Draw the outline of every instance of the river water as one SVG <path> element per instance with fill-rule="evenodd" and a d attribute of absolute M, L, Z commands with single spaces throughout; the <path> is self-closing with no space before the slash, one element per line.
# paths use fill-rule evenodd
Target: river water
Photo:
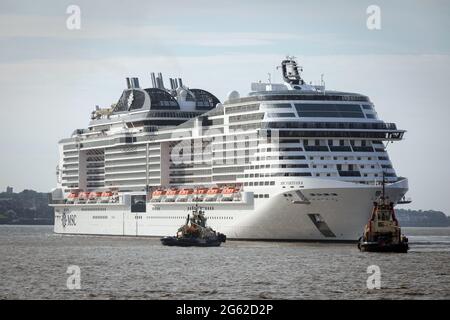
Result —
<path fill-rule="evenodd" d="M 0 299 L 450 299 L 450 228 L 403 228 L 403 232 L 409 237 L 411 249 L 408 254 L 360 253 L 354 244 L 296 243 L 270 242 L 229 241 L 218 248 L 182 248 L 161 246 L 159 240 L 154 238 L 125 238 L 101 236 L 70 236 L 53 234 L 51 226 L 0 226 Z M 367 284 L 368 277 L 367 268 L 373 264 L 380 268 L 381 289 L 368 289 Z M 80 289 L 69 289 L 67 285 L 69 265 L 80 270 Z"/>

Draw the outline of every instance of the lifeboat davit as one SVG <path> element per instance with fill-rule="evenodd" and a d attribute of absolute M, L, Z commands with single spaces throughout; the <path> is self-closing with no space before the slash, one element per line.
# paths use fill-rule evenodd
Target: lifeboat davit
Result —
<path fill-rule="evenodd" d="M 186 188 L 181 190 L 180 190 L 178 194 L 177 202 L 186 202 L 189 196 L 193 194 L 194 190 L 190 188 Z"/>
<path fill-rule="evenodd" d="M 174 202 L 176 197 L 178 194 L 179 190 L 175 188 L 174 189 L 170 189 L 166 192 L 166 196 L 165 201 L 168 202 Z"/>
<path fill-rule="evenodd" d="M 78 196 L 79 196 L 78 192 L 71 192 L 67 197 L 66 202 L 69 203 L 74 203 L 77 199 L 78 201 Z"/>
<path fill-rule="evenodd" d="M 152 192 L 152 196 L 151 201 L 154 202 L 160 202 L 162 197 L 164 196 L 166 192 L 162 189 L 159 189 Z"/>
<path fill-rule="evenodd" d="M 91 192 L 81 192 L 78 197 L 78 203 L 84 203 L 88 200 L 90 193 Z"/>
<path fill-rule="evenodd" d="M 101 197 L 102 193 L 100 192 L 90 192 L 88 198 L 88 202 L 91 203 L 96 203 L 99 198 Z"/>
<path fill-rule="evenodd" d="M 222 190 L 222 201 L 232 201 L 233 199 L 233 197 L 236 191 L 236 189 L 232 187 L 227 187 Z"/>
<path fill-rule="evenodd" d="M 208 190 L 208 188 L 196 188 L 193 193 L 193 199 L 192 199 L 194 202 L 203 201 L 204 198 Z"/>
<path fill-rule="evenodd" d="M 112 196 L 112 192 L 110 191 L 106 191 L 101 193 L 100 200 L 102 203 L 106 203 L 110 202 Z"/>
<path fill-rule="evenodd" d="M 208 190 L 206 193 L 205 200 L 206 201 L 216 200 L 221 193 L 222 193 L 222 189 L 221 189 L 217 187 L 214 187 L 209 189 Z"/>

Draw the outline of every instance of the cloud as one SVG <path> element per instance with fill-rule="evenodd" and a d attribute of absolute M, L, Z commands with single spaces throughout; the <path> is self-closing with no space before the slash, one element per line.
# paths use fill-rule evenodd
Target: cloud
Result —
<path fill-rule="evenodd" d="M 173 26 L 163 25 L 128 24 L 120 24 L 109 22 L 98 22 L 92 21 L 82 22 L 81 30 L 70 30 L 66 28 L 66 16 L 0 15 L 0 38 L 11 39 L 20 37 L 33 38 L 76 39 L 97 39 L 106 40 L 119 39 L 129 40 L 131 37 L 137 39 L 144 39 L 148 41 L 156 40 L 167 44 L 221 47 L 270 45 L 280 41 L 305 39 L 303 37 L 290 33 L 238 32 L 185 31 Z"/>

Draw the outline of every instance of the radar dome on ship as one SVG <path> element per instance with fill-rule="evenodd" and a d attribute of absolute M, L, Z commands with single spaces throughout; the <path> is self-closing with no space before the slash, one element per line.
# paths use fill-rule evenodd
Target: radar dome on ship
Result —
<path fill-rule="evenodd" d="M 232 90 L 234 91 L 229 92 L 227 96 L 227 100 L 235 100 L 240 98 L 240 95 L 238 91 Z"/>

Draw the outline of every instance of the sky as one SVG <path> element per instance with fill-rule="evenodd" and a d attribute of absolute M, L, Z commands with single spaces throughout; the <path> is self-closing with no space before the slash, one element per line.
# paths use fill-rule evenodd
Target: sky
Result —
<path fill-rule="evenodd" d="M 441 210 L 450 215 L 449 181 L 450 131 L 450 101 L 447 97 L 450 85 L 450 1 L 364 1 L 262 1 L 167 0 L 95 1 L 46 1 L 1 0 L 0 5 L 0 90 L 2 102 L 0 106 L 0 142 L 1 148 L 0 191 L 11 185 L 16 190 L 31 189 L 46 192 L 56 185 L 57 141 L 70 135 L 74 129 L 87 127 L 91 110 L 97 105 L 105 107 L 117 101 L 125 86 L 125 77 L 137 76 L 143 87 L 150 87 L 150 72 L 162 72 L 168 86 L 168 77 L 181 77 L 189 87 L 207 89 L 223 101 L 231 90 L 238 90 L 243 96 L 250 92 L 250 82 L 267 81 L 269 72 L 273 82 L 282 81 L 276 67 L 286 55 L 294 55 L 304 68 L 303 79 L 317 83 L 323 73 L 327 89 L 362 93 L 370 97 L 381 119 L 396 123 L 399 128 L 407 130 L 404 140 L 388 145 L 388 152 L 398 175 L 408 177 L 413 202 L 404 208 Z M 373 15 L 366 12 L 371 4 L 380 8 L 380 29 L 368 29 L 366 21 Z M 67 28 L 67 20 L 72 21 L 67 9 L 72 4 L 80 9 L 80 29 Z"/>

